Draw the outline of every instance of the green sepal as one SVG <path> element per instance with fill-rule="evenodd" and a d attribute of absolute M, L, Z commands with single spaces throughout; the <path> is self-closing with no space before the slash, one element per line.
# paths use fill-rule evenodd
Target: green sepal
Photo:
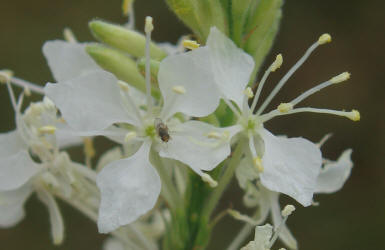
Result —
<path fill-rule="evenodd" d="M 111 24 L 106 22 L 100 21 L 92 21 L 88 24 L 95 38 L 101 42 L 107 44 L 111 47 L 119 49 L 135 57 L 141 58 L 145 56 L 145 36 L 135 31 L 131 30 L 119 25 Z M 150 55 L 152 59 L 160 60 L 167 56 L 167 53 L 156 45 L 155 43 L 150 43 Z"/>

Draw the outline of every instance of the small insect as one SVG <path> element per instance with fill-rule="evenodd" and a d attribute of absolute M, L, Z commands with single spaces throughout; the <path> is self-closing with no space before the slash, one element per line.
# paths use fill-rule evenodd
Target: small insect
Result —
<path fill-rule="evenodd" d="M 156 131 L 158 135 L 161 139 L 164 142 L 168 142 L 170 139 L 169 131 L 167 125 L 166 126 L 160 118 L 156 118 L 154 122 L 154 124 Z"/>

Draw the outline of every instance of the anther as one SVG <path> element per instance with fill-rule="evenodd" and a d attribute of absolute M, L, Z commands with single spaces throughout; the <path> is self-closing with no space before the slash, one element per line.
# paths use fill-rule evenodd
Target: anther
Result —
<path fill-rule="evenodd" d="M 330 79 L 329 81 L 334 84 L 342 82 L 348 80 L 350 78 L 350 74 L 349 72 L 346 72 L 342 73 Z"/>
<path fill-rule="evenodd" d="M 25 86 L 23 90 L 25 95 L 29 97 L 30 95 L 31 97 L 31 91 L 29 87 L 27 86 Z"/>
<path fill-rule="evenodd" d="M 4 84 L 8 82 L 9 82 L 13 75 L 13 72 L 11 70 L 5 69 L 4 70 L 0 70 L 0 83 L 4 83 Z"/>
<path fill-rule="evenodd" d="M 282 54 L 278 54 L 276 57 L 276 59 L 271 66 L 271 72 L 275 72 L 278 68 L 280 68 L 283 62 L 283 59 Z"/>
<path fill-rule="evenodd" d="M 294 105 L 291 103 L 281 103 L 277 108 L 277 110 L 281 113 L 286 113 L 292 110 Z"/>
<path fill-rule="evenodd" d="M 287 217 L 292 214 L 292 212 L 296 211 L 295 210 L 295 207 L 292 205 L 286 205 L 282 211 L 281 213 L 283 217 Z"/>
<path fill-rule="evenodd" d="M 63 33 L 64 39 L 68 42 L 73 43 L 77 43 L 77 40 L 74 34 L 71 29 L 66 27 L 65 29 L 64 27 Z"/>
<path fill-rule="evenodd" d="M 213 139 L 221 139 L 222 137 L 223 136 L 219 133 L 214 131 L 210 132 L 207 134 L 207 136 L 208 138 Z"/>
<path fill-rule="evenodd" d="M 318 40 L 318 44 L 320 45 L 324 45 L 323 44 L 331 42 L 332 40 L 331 36 L 329 34 L 325 33 L 326 34 L 321 35 Z"/>
<path fill-rule="evenodd" d="M 253 160 L 254 165 L 258 171 L 258 172 L 262 173 L 264 170 L 264 169 L 261 158 L 257 156 L 258 157 L 254 157 Z"/>
<path fill-rule="evenodd" d="M 254 94 L 251 88 L 249 87 L 247 87 L 244 92 L 244 93 L 249 99 L 255 96 L 254 95 Z"/>
<path fill-rule="evenodd" d="M 92 158 L 95 156 L 95 151 L 93 143 L 92 138 L 87 137 L 83 139 L 84 145 L 84 152 L 87 157 Z"/>
<path fill-rule="evenodd" d="M 186 90 L 184 86 L 180 85 L 175 85 L 177 86 L 172 87 L 172 89 L 175 93 L 180 94 L 185 94 L 186 92 Z"/>
<path fill-rule="evenodd" d="M 203 173 L 201 176 L 202 180 L 207 183 L 208 183 L 210 187 L 214 188 L 218 185 L 217 181 L 214 180 L 211 176 L 206 173 Z"/>
<path fill-rule="evenodd" d="M 120 88 L 122 90 L 126 92 L 130 91 L 129 90 L 129 86 L 126 82 L 119 80 L 118 81 L 118 85 Z"/>
<path fill-rule="evenodd" d="M 186 48 L 192 50 L 199 48 L 200 44 L 193 40 L 183 40 L 182 44 L 184 48 Z"/>
<path fill-rule="evenodd" d="M 351 119 L 353 121 L 359 121 L 360 119 L 360 114 L 358 110 L 352 110 L 351 112 L 347 113 L 347 118 Z"/>
<path fill-rule="evenodd" d="M 132 131 L 130 132 L 129 132 L 126 134 L 124 139 L 126 143 L 137 137 L 137 136 L 136 132 Z"/>
<path fill-rule="evenodd" d="M 56 130 L 56 127 L 54 126 L 48 125 L 46 126 L 40 127 L 38 130 L 39 133 L 42 134 L 54 134 Z"/>
<path fill-rule="evenodd" d="M 149 33 L 153 31 L 154 28 L 153 23 L 153 18 L 151 16 L 147 16 L 145 20 L 145 33 Z"/>

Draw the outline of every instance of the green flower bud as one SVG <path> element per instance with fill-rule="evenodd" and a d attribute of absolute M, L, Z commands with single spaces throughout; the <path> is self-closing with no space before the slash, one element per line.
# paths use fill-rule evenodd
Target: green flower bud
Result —
<path fill-rule="evenodd" d="M 92 21 L 88 24 L 91 30 L 96 39 L 113 47 L 124 51 L 136 57 L 143 57 L 145 54 L 145 36 L 135 31 L 127 29 L 121 26 L 108 23 L 101 21 Z M 160 60 L 167 56 L 167 53 L 153 43 L 151 43 L 150 48 L 150 53 L 152 59 Z"/>

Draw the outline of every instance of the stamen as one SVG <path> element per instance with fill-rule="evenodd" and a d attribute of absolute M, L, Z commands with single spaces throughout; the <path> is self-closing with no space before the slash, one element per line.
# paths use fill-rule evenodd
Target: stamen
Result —
<path fill-rule="evenodd" d="M 258 157 L 254 157 L 253 160 L 254 165 L 259 173 L 262 173 L 264 171 L 264 167 L 263 167 L 261 158 L 257 156 Z"/>
<path fill-rule="evenodd" d="M 215 188 L 218 184 L 216 180 L 215 182 L 214 178 L 213 180 L 211 176 L 206 173 L 203 173 L 201 176 L 202 180 L 207 183 L 208 183 L 210 187 Z"/>
<path fill-rule="evenodd" d="M 322 45 L 328 43 L 332 41 L 332 39 L 330 35 L 326 33 L 322 35 L 321 35 L 318 40 L 318 44 Z"/>
<path fill-rule="evenodd" d="M 258 101 L 263 87 L 265 83 L 268 76 L 269 76 L 270 72 L 273 72 L 281 66 L 283 62 L 283 58 L 281 54 L 276 55 L 276 59 L 271 65 L 265 72 L 259 84 L 257 89 L 256 94 L 251 107 L 251 111 L 255 111 L 254 110 Z"/>
<path fill-rule="evenodd" d="M 119 80 L 118 81 L 118 85 L 122 91 L 124 91 L 128 92 L 129 90 L 129 86 L 126 82 Z"/>
<path fill-rule="evenodd" d="M 116 83 L 118 83 L 118 85 L 123 92 L 122 93 L 125 98 L 123 98 L 123 100 L 126 105 L 131 107 L 131 108 L 134 112 L 139 122 L 143 123 L 142 117 L 139 110 L 132 99 L 129 92 L 129 85 L 123 81 L 120 80 Z"/>
<path fill-rule="evenodd" d="M 277 109 L 280 113 L 284 113 L 288 112 L 292 110 L 294 105 L 291 103 L 281 103 L 277 108 Z"/>
<path fill-rule="evenodd" d="M 288 80 L 294 73 L 306 60 L 310 55 L 320 44 L 318 41 L 309 47 L 305 53 L 298 61 L 285 75 L 278 83 L 276 86 L 258 110 L 256 115 L 260 115 L 270 103 L 271 101 Z"/>
<path fill-rule="evenodd" d="M 44 95 L 44 91 L 43 88 L 36 84 L 31 83 L 13 76 L 13 72 L 11 70 L 5 69 L 4 70 L 0 70 L 0 83 L 2 83 L 6 84 L 7 78 L 13 84 L 20 87 L 24 88 L 28 87 L 31 90 L 37 93 L 42 94 Z"/>
<path fill-rule="evenodd" d="M 92 138 L 88 137 L 87 137 L 83 139 L 84 145 L 84 152 L 86 156 L 86 157 L 91 158 L 93 158 L 95 155 L 95 149 L 94 147 Z"/>
<path fill-rule="evenodd" d="M 71 29 L 66 27 L 65 29 L 64 27 L 63 33 L 64 39 L 68 42 L 72 43 L 76 43 L 78 42 L 74 34 Z"/>
<path fill-rule="evenodd" d="M 129 132 L 125 135 L 124 141 L 127 143 L 136 138 L 137 137 L 137 133 L 133 131 Z"/>
<path fill-rule="evenodd" d="M 54 134 L 56 130 L 56 127 L 55 126 L 47 125 L 48 126 L 43 126 L 38 129 L 38 132 L 43 135 L 44 134 Z"/>
<path fill-rule="evenodd" d="M 332 137 L 332 133 L 330 133 L 326 134 L 316 145 L 319 147 L 322 147 L 327 140 L 330 139 L 331 135 Z"/>
<path fill-rule="evenodd" d="M 7 87 L 10 96 L 11 102 L 11 103 L 15 112 L 19 111 L 18 110 L 18 109 L 15 96 L 12 88 L 10 82 L 11 84 L 12 71 L 7 70 L 3 70 L 1 71 L 0 72 L 0 81 L 1 83 L 5 83 Z"/>
<path fill-rule="evenodd" d="M 175 93 L 180 94 L 185 94 L 186 92 L 186 91 L 185 87 L 181 85 L 177 85 L 177 86 L 172 87 L 172 89 Z"/>
<path fill-rule="evenodd" d="M 258 224 L 257 221 L 254 220 L 250 217 L 246 215 L 242 214 L 238 211 L 232 209 L 228 209 L 227 211 L 231 217 L 232 216 L 234 219 L 242 221 L 254 226 Z"/>
<path fill-rule="evenodd" d="M 0 83 L 6 84 L 8 80 L 9 82 L 13 75 L 13 72 L 10 70 L 6 69 L 2 70 L 0 70 Z"/>
<path fill-rule="evenodd" d="M 244 92 L 244 93 L 249 99 L 253 97 L 254 95 L 254 94 L 251 88 L 249 87 L 247 87 Z"/>
<path fill-rule="evenodd" d="M 123 14 L 127 16 L 128 16 L 128 23 L 127 27 L 130 29 L 134 29 L 135 25 L 135 18 L 133 4 L 134 4 L 134 0 L 123 0 L 122 6 Z"/>
<path fill-rule="evenodd" d="M 265 170 L 264 169 L 261 158 L 257 155 L 257 152 L 255 147 L 254 138 L 251 132 L 248 133 L 249 145 L 250 151 L 252 155 L 253 159 L 253 164 L 256 168 L 259 173 L 261 173 Z"/>
<path fill-rule="evenodd" d="M 283 228 L 286 223 L 286 222 L 288 218 L 292 213 L 294 210 L 295 212 L 295 207 L 292 205 L 286 205 L 284 209 L 283 209 L 281 213 L 283 217 L 283 220 L 282 220 L 280 225 L 276 228 L 273 236 L 270 241 L 268 248 L 269 249 L 270 249 L 277 239 Z"/>
<path fill-rule="evenodd" d="M 223 136 L 219 133 L 214 131 L 210 132 L 207 134 L 207 136 L 208 138 L 213 139 L 221 139 L 222 137 Z"/>
<path fill-rule="evenodd" d="M 199 48 L 200 44 L 193 40 L 183 40 L 182 44 L 183 46 L 184 47 L 188 49 L 193 50 Z"/>
<path fill-rule="evenodd" d="M 349 79 L 350 78 L 350 74 L 351 73 L 345 72 L 339 75 L 334 77 L 329 80 L 318 85 L 308 90 L 290 102 L 294 105 L 296 105 L 308 97 L 317 92 L 325 88 L 334 84 L 340 83 Z"/>
<path fill-rule="evenodd" d="M 242 117 L 241 116 L 241 114 L 238 110 L 228 99 L 223 97 L 222 99 L 238 118 Z"/>
<path fill-rule="evenodd" d="M 26 88 L 25 86 L 23 91 L 24 93 L 27 97 L 31 96 L 31 91 L 27 85 Z"/>
<path fill-rule="evenodd" d="M 154 27 L 152 21 L 153 21 L 152 17 L 148 16 L 147 16 L 145 20 L 145 32 L 146 36 L 145 53 L 146 57 L 145 68 L 146 91 L 148 114 L 151 114 L 152 112 L 151 90 L 151 82 L 150 61 L 150 51 L 151 33 Z"/>

